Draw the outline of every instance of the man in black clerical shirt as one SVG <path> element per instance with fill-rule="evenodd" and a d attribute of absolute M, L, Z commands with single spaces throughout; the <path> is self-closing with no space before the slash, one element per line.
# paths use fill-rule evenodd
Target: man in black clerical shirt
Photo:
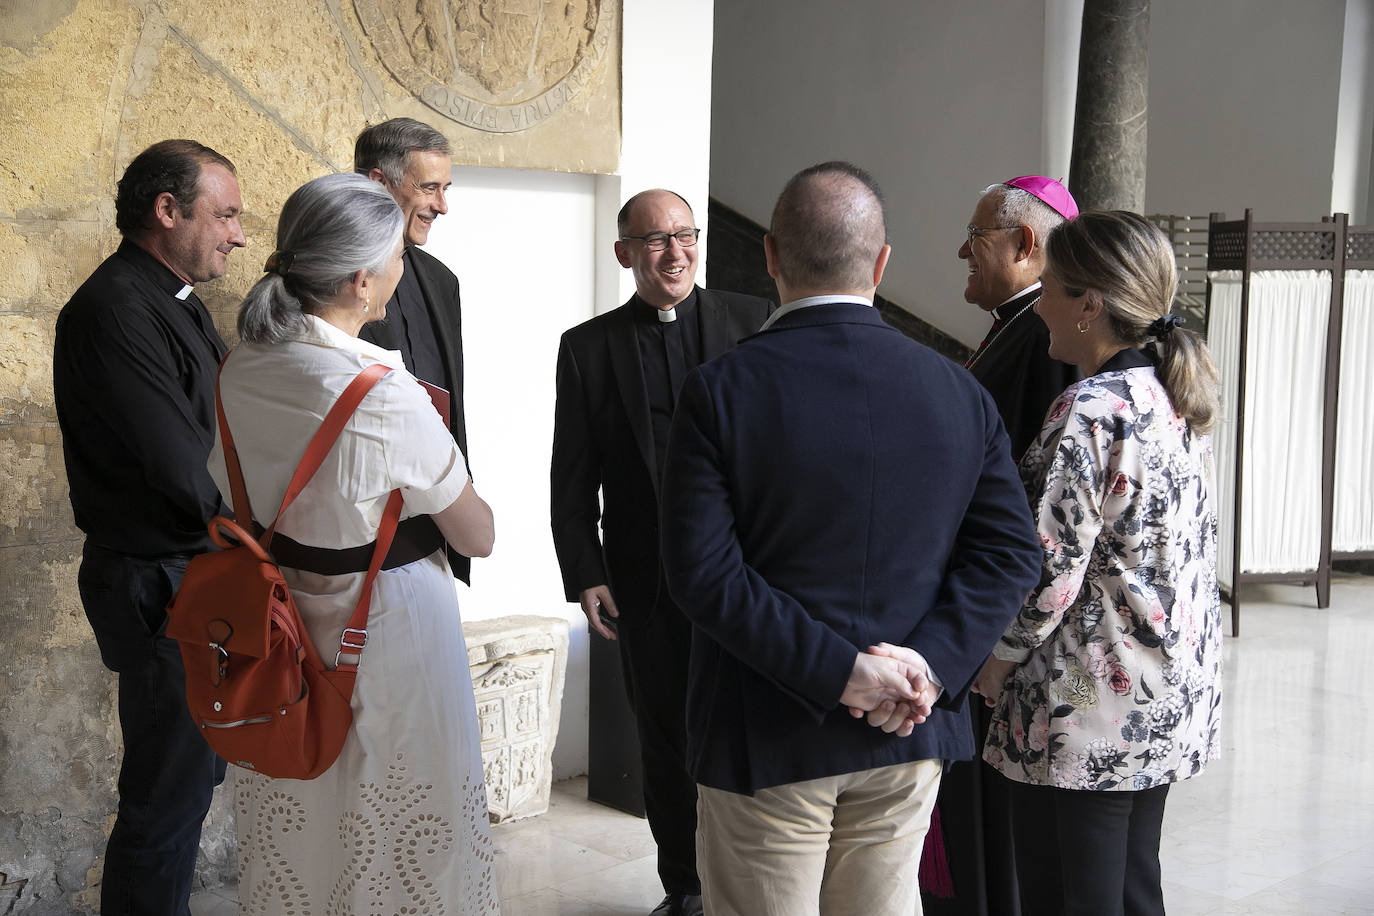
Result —
<path fill-rule="evenodd" d="M 567 601 L 578 601 L 592 629 L 606 639 L 619 640 L 621 662 L 641 744 L 645 809 L 658 847 L 658 871 L 667 896 L 653 914 L 701 914 L 701 903 L 695 856 L 696 788 L 686 766 L 686 695 L 691 626 L 669 597 L 660 568 L 658 523 L 659 489 L 669 428 L 684 377 L 694 366 L 718 356 L 760 327 L 772 308 L 767 299 L 695 287 L 698 233 L 690 207 L 677 193 L 652 189 L 633 196 L 619 212 L 615 250 L 619 263 L 632 271 L 637 293 L 621 307 L 576 326 L 563 334 L 557 365 L 557 397 L 551 472 L 551 521 Z"/>
<path fill-rule="evenodd" d="M 219 153 L 187 139 L 156 143 L 131 161 L 118 186 L 115 220 L 124 240 L 76 292 L 57 317 L 53 384 L 75 521 L 86 537 L 77 585 L 105 665 L 118 674 L 118 711 L 125 750 L 118 779 L 118 814 L 107 846 L 101 890 L 102 914 L 186 914 L 202 822 L 226 766 L 205 743 L 185 706 L 185 672 L 177 643 L 165 637 L 165 607 L 179 584 L 190 557 L 210 547 L 206 522 L 223 508 L 220 495 L 205 466 L 215 434 L 215 383 L 218 364 L 226 349 L 193 285 L 224 275 L 229 253 L 246 244 L 239 222 L 241 200 L 233 164 Z"/>
<path fill-rule="evenodd" d="M 381 183 L 390 191 L 405 215 L 404 273 L 391 300 L 385 306 L 384 319 L 364 325 L 359 337 L 387 349 L 400 351 L 406 369 L 419 379 L 447 392 L 449 429 L 467 461 L 468 457 L 463 395 L 463 360 L 459 284 L 456 277 L 441 261 L 417 247 L 426 243 L 433 220 L 449 211 L 445 195 L 451 183 L 451 148 L 447 139 L 435 129 L 411 118 L 395 118 L 365 129 L 355 143 L 354 171 Z M 470 559 L 450 549 L 448 555 L 454 574 L 464 582 L 470 582 Z M 435 545 L 443 543 L 434 529 Z"/>

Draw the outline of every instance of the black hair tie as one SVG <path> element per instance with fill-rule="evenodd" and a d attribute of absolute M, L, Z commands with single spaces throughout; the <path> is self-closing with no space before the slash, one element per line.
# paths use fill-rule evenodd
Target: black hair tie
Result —
<path fill-rule="evenodd" d="M 268 258 L 264 267 L 264 273 L 275 273 L 285 279 L 294 260 L 294 254 L 287 251 L 276 250 Z"/>
<path fill-rule="evenodd" d="M 1175 328 L 1184 324 L 1184 320 L 1181 316 L 1171 313 L 1167 313 L 1148 325 L 1147 333 L 1155 339 L 1161 341 L 1166 340 Z"/>

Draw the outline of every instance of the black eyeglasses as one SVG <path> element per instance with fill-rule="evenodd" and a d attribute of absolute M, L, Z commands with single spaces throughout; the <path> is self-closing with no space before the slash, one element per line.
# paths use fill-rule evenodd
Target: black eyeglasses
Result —
<path fill-rule="evenodd" d="M 971 225 L 967 225 L 967 240 L 970 247 L 975 238 L 984 233 L 995 231 L 1000 231 L 1019 230 L 1021 226 L 1004 226 L 982 227 Z"/>
<path fill-rule="evenodd" d="M 632 236 L 622 236 L 621 241 L 637 240 L 643 242 L 648 251 L 659 251 L 664 250 L 668 247 L 670 238 L 675 239 L 681 247 L 685 248 L 695 246 L 701 230 L 697 228 L 687 228 L 670 234 L 659 232 L 638 237 Z"/>

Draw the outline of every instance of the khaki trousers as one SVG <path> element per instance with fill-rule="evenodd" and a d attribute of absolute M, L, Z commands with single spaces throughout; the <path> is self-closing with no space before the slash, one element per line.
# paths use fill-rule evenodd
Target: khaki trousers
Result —
<path fill-rule="evenodd" d="M 876 916 L 922 914 L 917 876 L 919 861 L 942 771 L 941 760 L 926 760 L 761 789 L 749 796 L 698 785 L 697 856 L 706 916 Z"/>

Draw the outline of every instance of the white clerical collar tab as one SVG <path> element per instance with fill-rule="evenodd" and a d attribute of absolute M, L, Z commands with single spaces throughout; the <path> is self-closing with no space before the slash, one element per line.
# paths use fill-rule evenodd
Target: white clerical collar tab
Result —
<path fill-rule="evenodd" d="M 184 285 L 181 290 L 175 293 L 175 298 L 185 301 L 193 291 L 193 287 L 190 285 Z"/>
<path fill-rule="evenodd" d="M 657 314 L 657 320 L 662 323 L 671 323 L 677 320 L 675 305 L 666 309 L 660 309 L 656 310 Z"/>

